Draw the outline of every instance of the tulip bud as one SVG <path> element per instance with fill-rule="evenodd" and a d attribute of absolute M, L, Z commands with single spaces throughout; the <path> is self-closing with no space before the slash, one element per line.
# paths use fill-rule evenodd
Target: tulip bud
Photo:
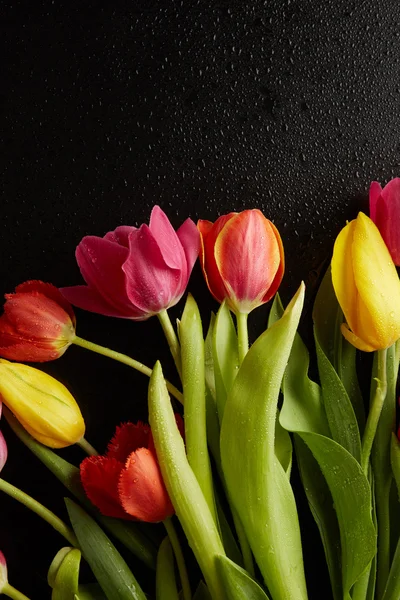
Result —
<path fill-rule="evenodd" d="M 279 287 L 284 271 L 284 255 L 282 243 L 278 230 L 258 209 L 223 215 L 214 223 L 202 220 L 197 223 L 201 238 L 201 250 L 200 254 L 203 273 L 211 293 L 220 303 L 226 298 L 229 308 L 236 313 L 247 313 L 271 299 Z"/>
<path fill-rule="evenodd" d="M 7 460 L 8 454 L 7 444 L 1 431 L 0 432 L 0 473 L 3 468 Z"/>
<path fill-rule="evenodd" d="M 357 348 L 364 351 L 373 351 L 387 348 L 400 338 L 400 282 L 393 261 L 376 225 L 364 213 L 359 213 L 358 217 L 343 228 L 335 242 L 332 260 L 332 280 L 336 295 L 345 317 L 347 324 L 343 324 L 341 328 L 343 336 Z"/>
<path fill-rule="evenodd" d="M 7 294 L 4 309 L 4 313 L 0 318 L 0 356 L 11 360 L 41 362 L 53 360 L 61 356 L 72 342 L 75 336 L 75 316 L 71 306 L 55 286 L 41 281 L 28 281 L 18 286 L 13 294 Z"/>
<path fill-rule="evenodd" d="M 12 363 L 0 358 L 0 398 L 15 416 L 32 437 L 43 444 L 52 448 L 59 448 L 71 445 L 79 441 L 84 436 L 85 426 L 81 412 L 75 400 L 65 386 L 49 375 L 32 367 L 22 364 Z"/>

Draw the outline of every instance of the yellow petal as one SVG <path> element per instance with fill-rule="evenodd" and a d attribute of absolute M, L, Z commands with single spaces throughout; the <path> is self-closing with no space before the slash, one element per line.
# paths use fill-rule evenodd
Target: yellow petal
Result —
<path fill-rule="evenodd" d="M 360 338 L 355 334 L 348 328 L 347 324 L 343 323 L 341 326 L 341 331 L 346 340 L 358 349 L 367 352 L 371 352 L 375 350 L 375 347 L 370 345 Z"/>
<path fill-rule="evenodd" d="M 341 307 L 347 322 L 353 331 L 357 324 L 357 290 L 354 278 L 352 258 L 352 249 L 353 237 L 355 226 L 355 221 L 353 220 L 341 230 L 335 242 L 332 259 L 332 282 L 339 303 Z"/>
<path fill-rule="evenodd" d="M 386 348 L 400 338 L 400 281 L 395 267 L 388 250 L 375 224 L 364 213 L 359 213 L 354 230 L 352 254 L 355 284 L 362 301 L 364 315 L 360 313 L 356 331 L 366 342 L 375 343 L 375 349 Z"/>

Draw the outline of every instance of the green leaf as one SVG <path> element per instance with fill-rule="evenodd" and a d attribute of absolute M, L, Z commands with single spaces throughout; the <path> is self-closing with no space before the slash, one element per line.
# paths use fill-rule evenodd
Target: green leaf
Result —
<path fill-rule="evenodd" d="M 215 561 L 216 554 L 224 554 L 223 546 L 213 517 L 197 480 L 188 462 L 183 440 L 178 429 L 160 363 L 156 362 L 150 378 L 148 399 L 149 405 L 149 418 L 151 429 L 163 479 L 177 515 L 205 578 L 212 595 L 218 598 L 225 598 L 216 569 Z"/>
<path fill-rule="evenodd" d="M 399 500 L 400 500 L 400 443 L 396 435 L 392 432 L 391 439 L 391 455 L 390 453 L 392 471 L 396 483 Z"/>
<path fill-rule="evenodd" d="M 340 545 L 340 532 L 331 494 L 328 486 L 316 460 L 308 447 L 298 435 L 295 435 L 295 452 L 301 478 L 310 508 L 312 514 L 318 527 L 323 545 L 330 577 L 332 594 L 335 600 L 342 600 L 341 552 Z"/>
<path fill-rule="evenodd" d="M 176 583 L 175 574 L 174 558 L 172 548 L 168 537 L 167 535 L 162 542 L 159 549 L 157 558 L 156 581 L 156 600 L 179 600 L 179 596 Z"/>
<path fill-rule="evenodd" d="M 275 454 L 287 475 L 289 479 L 290 478 L 292 463 L 292 444 L 291 439 L 289 434 L 280 424 L 278 415 L 275 424 Z M 278 413 L 279 416 L 279 410 Z"/>
<path fill-rule="evenodd" d="M 351 402 L 361 431 L 363 431 L 365 424 L 365 416 L 363 400 L 358 381 L 356 369 L 356 349 L 343 338 L 340 327 L 343 321 L 343 314 L 337 300 L 332 283 L 331 270 L 330 265 L 326 272 L 317 294 L 313 310 L 314 329 L 321 348 L 337 373 L 339 378 L 342 382 Z"/>
<path fill-rule="evenodd" d="M 74 600 L 74 596 L 78 591 L 78 585 L 81 555 L 80 550 L 75 548 L 71 550 L 67 553 L 59 566 L 56 574 L 51 598 L 54 600 Z"/>
<path fill-rule="evenodd" d="M 185 442 L 188 461 L 195 475 L 213 516 L 217 523 L 212 477 L 207 444 L 206 421 L 205 359 L 203 334 L 201 318 L 198 308 L 193 296 L 189 294 L 187 298 L 180 325 L 180 334 L 182 369 L 182 379 L 184 399 L 184 410 Z"/>
<path fill-rule="evenodd" d="M 48 585 L 54 589 L 56 576 L 59 568 L 62 562 L 66 556 L 73 548 L 72 546 L 67 546 L 60 549 L 56 554 L 53 559 L 51 563 L 48 571 L 47 578 Z"/>
<path fill-rule="evenodd" d="M 350 453 L 334 441 L 318 434 L 302 432 L 298 432 L 315 457 L 331 491 L 338 519 L 341 543 L 343 596 L 346 600 L 350 598 L 350 589 L 369 565 L 376 551 L 376 532 L 371 516 L 372 511 L 370 486 L 359 464 Z"/>
<path fill-rule="evenodd" d="M 146 597 L 126 563 L 110 540 L 95 521 L 80 507 L 68 497 L 65 501 L 72 526 L 77 537 L 84 556 L 108 600 L 146 600 Z"/>
<path fill-rule="evenodd" d="M 100 514 L 87 498 L 81 483 L 79 469 L 62 458 L 49 448 L 34 440 L 19 423 L 7 408 L 3 407 L 3 414 L 13 431 L 18 437 L 65 486 L 79 501 L 107 530 L 126 546 L 129 550 L 149 567 L 155 570 L 156 558 L 156 551 L 155 547 L 138 528 L 138 524 L 125 522 L 110 517 L 106 517 Z"/>
<path fill-rule="evenodd" d="M 219 418 L 221 423 L 227 396 L 231 389 L 239 368 L 238 341 L 236 331 L 229 308 L 224 301 L 218 311 L 215 322 L 213 336 L 213 348 L 214 368 L 216 392 L 216 399 Z"/>
<path fill-rule="evenodd" d="M 301 543 L 297 511 L 292 489 L 285 473 L 275 454 L 275 426 L 278 399 L 281 383 L 301 313 L 304 297 L 304 285 L 302 284 L 280 320 L 263 333 L 253 345 L 244 359 L 227 400 L 221 430 L 221 452 L 222 464 L 229 497 L 242 523 L 258 565 L 274 600 L 303 599 L 307 597 L 303 566 Z"/>
<path fill-rule="evenodd" d="M 314 330 L 319 374 L 321 383 L 323 403 L 332 435 L 333 439 L 347 450 L 360 462 L 361 458 L 361 443 L 358 425 L 354 410 L 346 391 L 338 375 L 319 344 L 318 335 Z"/>
<path fill-rule="evenodd" d="M 258 583 L 254 581 L 244 569 L 240 567 L 228 558 L 220 555 L 217 559 L 217 566 L 224 584 L 229 600 L 268 600 L 268 597 Z"/>

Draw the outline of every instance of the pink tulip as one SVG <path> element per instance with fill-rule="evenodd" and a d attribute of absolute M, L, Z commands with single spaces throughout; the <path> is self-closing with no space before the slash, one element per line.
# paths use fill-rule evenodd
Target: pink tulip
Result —
<path fill-rule="evenodd" d="M 375 181 L 371 183 L 369 195 L 370 205 L 370 216 L 372 220 L 378 228 L 387 246 L 393 261 L 398 266 L 400 266 L 400 178 L 396 178 L 392 180 L 382 189 L 380 184 Z"/>
<path fill-rule="evenodd" d="M 3 435 L 1 431 L 0 432 L 0 473 L 3 468 L 7 460 L 8 452 L 7 445 Z M 0 400 L 0 415 L 1 417 L 2 409 L 2 403 Z"/>
<path fill-rule="evenodd" d="M 138 320 L 144 320 L 176 304 L 184 293 L 194 264 L 198 256 L 200 245 L 199 233 L 194 223 L 189 219 L 175 232 L 169 220 L 159 206 L 155 206 L 152 211 L 149 226 L 143 224 L 140 228 L 121 226 L 114 231 L 108 233 L 102 238 L 94 236 L 84 237 L 78 246 L 76 252 L 77 263 L 88 286 L 75 286 L 62 289 L 63 295 L 74 305 L 87 310 L 105 315 Z"/>

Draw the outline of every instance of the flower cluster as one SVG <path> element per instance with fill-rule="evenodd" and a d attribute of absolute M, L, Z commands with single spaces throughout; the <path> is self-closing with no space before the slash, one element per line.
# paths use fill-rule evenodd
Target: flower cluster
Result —
<path fill-rule="evenodd" d="M 389 492 L 395 485 L 400 496 L 400 443 L 396 434 L 396 386 L 400 355 L 400 282 L 395 265 L 400 265 L 400 179 L 394 179 L 383 188 L 375 181 L 370 188 L 370 218 L 362 212 L 337 234 L 330 266 L 317 293 L 313 313 L 318 379 L 311 380 L 308 351 L 297 332 L 305 295 L 303 282 L 285 309 L 277 292 L 285 271 L 283 243 L 275 225 L 256 209 L 221 216 L 214 222 L 188 219 L 176 231 L 160 207 L 153 207 L 149 225 L 121 226 L 102 237 L 85 236 L 76 249 L 76 257 L 85 285 L 59 288 L 41 281 L 27 281 L 7 295 L 0 321 L 0 410 L 16 435 L 62 481 L 76 501 L 66 500 L 70 525 L 0 477 L 0 490 L 16 498 L 53 526 L 69 542 L 54 557 L 48 576 L 53 598 L 139 598 L 148 597 L 107 533 L 156 571 L 156 598 L 192 600 L 192 584 L 196 585 L 195 597 L 216 600 L 307 600 L 307 589 L 300 524 L 290 477 L 294 451 L 304 490 L 322 537 L 334 599 L 391 600 L 400 597 L 400 539 L 395 526 L 399 503 Z M 128 422 L 120 425 L 102 455 L 85 439 L 85 423 L 77 401 L 61 382 L 25 362 L 44 362 L 61 358 L 72 344 L 122 362 L 149 377 L 148 396 L 149 424 Z M 157 315 L 167 339 L 182 389 L 165 380 L 159 361 L 151 368 L 128 356 L 79 337 L 73 306 L 103 315 L 141 322 Z M 190 293 L 175 330 L 167 311 L 183 298 L 197 257 L 210 292 L 220 305 L 204 337 L 199 308 Z M 374 353 L 370 398 L 365 403 L 359 386 L 355 351 Z M 247 314 L 273 300 L 267 329 L 249 346 Z M 0 592 L 14 598 L 27 598 L 9 584 L 5 558 L 0 551 Z M 89 455 L 76 466 L 52 450 L 76 444 Z M 96 581 L 87 587 L 78 583 L 81 555 L 89 563 Z M 161 541 L 157 533 L 136 522 L 162 523 L 168 536 Z M 183 546 L 191 549 L 198 566 L 188 573 Z M 7 442 L 0 431 L 0 471 L 7 460 Z M 179 520 L 185 539 L 176 533 L 174 522 Z M 293 449 L 291 434 L 297 434 Z"/>

